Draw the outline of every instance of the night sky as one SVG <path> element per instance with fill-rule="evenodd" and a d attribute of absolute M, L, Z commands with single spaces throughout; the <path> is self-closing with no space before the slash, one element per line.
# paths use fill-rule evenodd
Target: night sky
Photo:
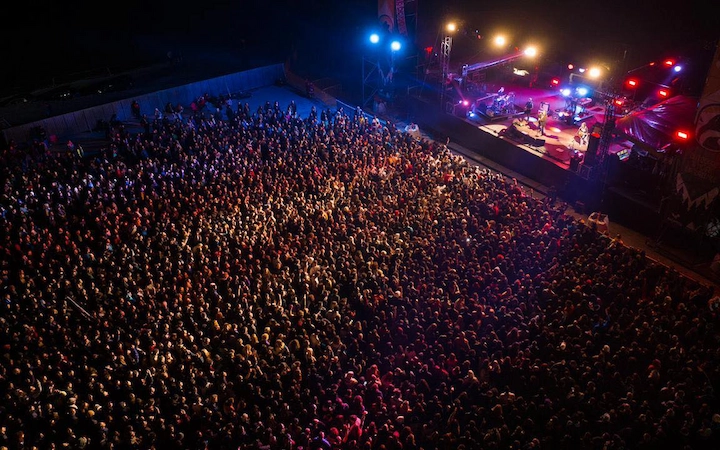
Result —
<path fill-rule="evenodd" d="M 356 68 L 369 29 L 376 25 L 377 0 L 245 1 L 152 1 L 88 2 L 84 0 L 71 6 L 47 0 L 31 0 L 18 3 L 19 12 L 5 15 L 0 34 L 3 44 L 2 93 L 18 89 L 29 90 L 49 85 L 52 79 L 66 79 L 75 74 L 106 67 L 118 71 L 164 61 L 168 51 L 181 52 L 186 59 L 201 64 L 234 67 L 241 61 L 251 64 L 281 62 L 293 55 L 301 71 L 312 71 L 314 76 L 342 77 Z M 438 1 L 417 0 L 418 14 L 417 47 L 436 45 L 438 31 L 445 18 L 460 19 L 463 29 L 454 47 L 458 57 L 472 58 L 485 41 L 477 38 L 477 33 L 485 39 L 497 31 L 509 32 L 517 42 L 538 42 L 545 53 L 576 60 L 601 58 L 616 62 L 624 53 L 628 67 L 675 54 L 711 53 L 720 34 L 720 16 L 711 2 L 694 0 L 679 6 L 669 2 L 608 0 L 582 4 L 562 0 L 496 2 L 453 0 Z"/>

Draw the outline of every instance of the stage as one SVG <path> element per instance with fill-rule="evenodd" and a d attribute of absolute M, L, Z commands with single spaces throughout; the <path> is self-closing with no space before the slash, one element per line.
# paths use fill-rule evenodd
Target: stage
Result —
<path fill-rule="evenodd" d="M 570 106 L 572 100 L 562 95 L 559 90 L 534 89 L 522 86 L 495 86 L 489 85 L 488 90 L 504 88 L 505 97 L 510 97 L 513 101 L 510 107 L 493 112 L 493 104 L 497 104 L 497 94 L 485 94 L 472 101 L 473 107 L 462 119 L 488 133 L 513 143 L 520 148 L 540 158 L 548 160 L 564 169 L 576 172 L 581 171 L 590 139 L 582 143 L 578 131 L 583 121 L 592 133 L 594 123 L 604 123 L 606 110 L 605 105 L 589 98 L 584 98 Z M 615 156 L 632 147 L 632 142 L 610 142 L 607 156 Z M 544 135 L 539 134 L 538 113 L 541 107 L 548 112 L 548 116 Z M 526 120 L 523 106 L 528 99 L 532 99 L 533 107 L 529 120 Z M 568 111 L 574 109 L 573 121 L 568 121 Z M 483 103 L 482 109 L 477 107 L 477 103 Z M 573 157 L 578 161 L 576 167 Z"/>
<path fill-rule="evenodd" d="M 454 114 L 445 113 L 431 101 L 415 97 L 411 102 L 411 120 L 438 139 L 455 142 L 478 155 L 489 159 L 545 186 L 555 188 L 567 201 L 581 201 L 589 203 L 591 198 L 599 198 L 596 172 L 600 167 L 600 162 L 597 158 L 593 161 L 586 160 L 590 140 L 582 142 L 577 132 L 584 121 L 591 133 L 596 123 L 604 124 L 606 111 L 604 104 L 590 103 L 577 107 L 574 121 L 569 125 L 565 115 L 568 100 L 557 90 L 531 88 L 506 84 L 502 85 L 488 85 L 487 92 L 467 99 L 470 106 L 453 108 Z M 477 101 L 494 102 L 494 93 L 503 86 L 506 94 L 514 99 L 513 106 L 489 118 L 477 110 Z M 614 158 L 622 162 L 633 146 L 629 141 L 610 139 L 606 158 Z M 544 136 L 540 134 L 537 117 L 538 111 L 542 106 L 548 113 Z M 533 107 L 529 120 L 525 120 L 524 105 L 528 99 L 532 99 Z"/>

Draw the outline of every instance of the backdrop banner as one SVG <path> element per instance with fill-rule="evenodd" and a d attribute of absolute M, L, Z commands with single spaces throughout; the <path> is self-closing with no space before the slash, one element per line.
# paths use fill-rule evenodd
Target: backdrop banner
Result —
<path fill-rule="evenodd" d="M 395 0 L 378 0 L 378 17 L 380 22 L 385 25 L 389 29 L 387 31 L 391 33 L 395 31 L 395 26 L 396 20 L 395 15 L 396 11 L 395 4 Z"/>

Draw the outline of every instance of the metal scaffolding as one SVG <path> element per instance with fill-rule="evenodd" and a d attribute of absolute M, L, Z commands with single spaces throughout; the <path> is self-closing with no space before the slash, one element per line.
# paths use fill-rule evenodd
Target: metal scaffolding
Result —
<path fill-rule="evenodd" d="M 446 35 L 443 39 L 441 46 L 441 71 L 440 102 L 442 107 L 444 108 L 444 101 L 446 85 L 447 81 L 449 77 L 450 57 L 452 48 L 452 44 L 453 40 L 451 35 Z"/>

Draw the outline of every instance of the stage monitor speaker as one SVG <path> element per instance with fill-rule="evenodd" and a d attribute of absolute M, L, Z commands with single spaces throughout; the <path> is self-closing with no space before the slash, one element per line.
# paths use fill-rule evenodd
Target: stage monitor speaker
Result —
<path fill-rule="evenodd" d="M 511 139 L 524 141 L 525 134 L 516 128 L 514 124 L 509 125 L 505 130 L 505 135 Z"/>
<path fill-rule="evenodd" d="M 589 137 L 587 149 L 584 159 L 584 164 L 592 167 L 595 163 L 597 158 L 597 153 L 599 146 L 600 142 L 600 138 L 592 134 Z"/>
<path fill-rule="evenodd" d="M 468 106 L 463 105 L 461 104 L 457 104 L 459 105 L 455 105 L 454 110 L 455 116 L 463 118 L 467 117 L 468 112 L 469 110 Z"/>
<path fill-rule="evenodd" d="M 527 143 L 532 146 L 535 147 L 541 147 L 545 145 L 545 139 L 541 139 L 530 137 L 532 136 L 527 136 Z"/>

